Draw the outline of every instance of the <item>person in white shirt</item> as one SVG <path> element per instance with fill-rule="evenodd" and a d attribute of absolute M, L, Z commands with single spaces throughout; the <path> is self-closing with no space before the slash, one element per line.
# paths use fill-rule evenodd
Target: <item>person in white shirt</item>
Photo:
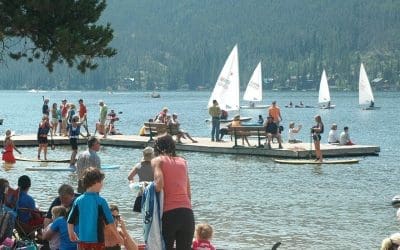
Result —
<path fill-rule="evenodd" d="M 334 123 L 333 123 L 329 132 L 328 137 L 328 143 L 330 144 L 335 143 L 339 143 L 339 138 L 337 132 L 337 125 Z"/>
<path fill-rule="evenodd" d="M 344 126 L 344 130 L 340 135 L 340 145 L 353 145 L 355 144 L 351 141 L 350 136 L 348 130 L 350 129 L 346 126 L 345 128 Z"/>
<path fill-rule="evenodd" d="M 299 143 L 303 141 L 299 140 L 298 140 L 295 138 L 297 133 L 301 130 L 302 126 L 300 123 L 297 128 L 296 126 L 295 128 L 295 124 L 294 122 L 290 122 L 289 124 L 288 135 L 288 142 L 291 143 Z"/>

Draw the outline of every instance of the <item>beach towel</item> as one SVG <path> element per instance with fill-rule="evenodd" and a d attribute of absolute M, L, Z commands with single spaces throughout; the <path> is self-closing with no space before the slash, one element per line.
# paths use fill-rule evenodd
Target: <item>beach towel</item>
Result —
<path fill-rule="evenodd" d="M 155 185 L 153 181 L 145 188 L 142 200 L 142 213 L 144 221 L 144 240 L 146 245 L 145 249 L 150 250 L 165 250 L 165 244 L 162 235 L 162 224 L 163 202 L 163 191 L 157 193 L 155 189 Z"/>

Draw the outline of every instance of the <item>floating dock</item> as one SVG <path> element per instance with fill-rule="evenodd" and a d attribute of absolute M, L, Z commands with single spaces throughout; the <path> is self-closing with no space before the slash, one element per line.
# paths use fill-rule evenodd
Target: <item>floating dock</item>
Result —
<path fill-rule="evenodd" d="M 265 140 L 259 143 L 257 138 L 249 138 L 251 147 L 241 145 L 241 140 L 238 140 L 235 145 L 235 139 L 231 140 L 229 136 L 226 136 L 225 141 L 219 142 L 212 142 L 210 138 L 194 137 L 198 142 L 193 144 L 190 140 L 182 139 L 183 143 L 177 143 L 175 148 L 179 151 L 186 151 L 208 153 L 246 155 L 262 156 L 278 158 L 290 158 L 305 159 L 315 156 L 314 146 L 309 143 L 283 143 L 283 149 L 278 149 L 278 143 L 272 143 L 272 149 L 268 149 L 264 148 L 263 144 Z M 379 155 L 380 147 L 373 145 L 360 145 L 344 146 L 328 144 L 321 144 L 321 149 L 324 157 L 370 156 L 375 156 Z M 104 139 L 98 136 L 103 146 L 114 146 L 119 147 L 142 148 L 153 145 L 153 141 L 148 137 L 133 135 L 111 135 Z M 30 146 L 37 146 L 37 135 L 15 135 L 13 138 L 14 144 L 21 147 Z M 69 145 L 69 140 L 67 137 L 55 136 L 53 139 L 55 145 Z M 86 138 L 80 138 L 78 144 L 86 144 Z M 52 144 L 49 136 L 49 146 Z M 3 142 L 4 138 L 0 142 Z"/>

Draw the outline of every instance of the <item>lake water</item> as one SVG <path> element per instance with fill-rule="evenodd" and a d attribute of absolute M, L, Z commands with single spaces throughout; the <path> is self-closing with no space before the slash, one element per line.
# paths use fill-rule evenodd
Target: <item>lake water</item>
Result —
<path fill-rule="evenodd" d="M 216 246 L 227 249 L 269 249 L 277 240 L 282 242 L 280 249 L 377 249 L 384 237 L 399 230 L 399 223 L 395 219 L 395 209 L 390 206 L 391 198 L 400 192 L 398 182 L 400 171 L 398 167 L 400 137 L 398 132 L 399 110 L 397 102 L 400 93 L 376 93 L 376 106 L 380 106 L 382 110 L 364 111 L 358 107 L 358 96 L 356 92 L 332 93 L 332 103 L 338 105 L 332 110 L 283 108 L 291 101 L 297 105 L 301 100 L 306 105 L 317 105 L 317 92 L 273 92 L 265 94 L 265 104 L 275 99 L 281 107 L 286 136 L 288 122 L 293 121 L 304 126 L 299 138 L 308 143 L 309 128 L 314 125 L 314 115 L 320 114 L 326 126 L 325 141 L 331 124 L 337 122 L 340 132 L 344 126 L 349 126 L 352 139 L 355 143 L 380 145 L 381 149 L 380 157 L 360 157 L 360 164 L 348 165 L 299 166 L 276 164 L 270 158 L 264 157 L 211 154 L 188 152 L 177 152 L 188 160 L 192 190 L 192 201 L 196 222 L 208 222 L 213 225 L 215 232 L 213 241 Z M 208 118 L 207 105 L 210 92 L 161 92 L 161 99 L 150 98 L 150 93 L 136 92 L 122 93 L 90 92 L 43 92 L 33 93 L 18 91 L 2 91 L 0 95 L 1 117 L 5 119 L 0 129 L 2 135 L 8 127 L 18 134 L 35 134 L 41 117 L 42 96 L 50 98 L 50 105 L 54 101 L 58 103 L 64 98 L 77 104 L 78 98 L 83 98 L 89 110 L 89 129 L 94 130 L 94 124 L 98 117 L 98 100 L 103 99 L 109 108 L 121 113 L 117 126 L 123 134 L 136 134 L 144 121 L 150 119 L 166 105 L 172 112 L 178 113 L 181 126 L 193 136 L 209 137 L 210 128 L 204 121 Z M 135 194 L 128 189 L 127 174 L 132 166 L 141 159 L 141 149 L 103 147 L 99 153 L 103 163 L 121 166 L 118 171 L 106 172 L 105 186 L 102 195 L 111 203 L 118 204 L 133 236 L 142 241 L 141 215 L 131 212 Z M 8 178 L 14 187 L 20 174 L 28 174 L 32 179 L 32 187 L 30 192 L 36 199 L 41 208 L 47 210 L 61 183 L 69 183 L 76 187 L 75 174 L 60 172 L 25 172 L 25 167 L 35 165 L 27 162 L 18 162 L 10 169 L 0 168 L 0 176 Z M 60 147 L 49 151 L 49 158 L 68 158 L 70 154 L 69 147 Z M 256 117 L 261 113 L 265 118 L 266 110 L 244 110 L 241 115 Z M 22 148 L 23 157 L 34 158 L 37 153 L 37 148 Z"/>

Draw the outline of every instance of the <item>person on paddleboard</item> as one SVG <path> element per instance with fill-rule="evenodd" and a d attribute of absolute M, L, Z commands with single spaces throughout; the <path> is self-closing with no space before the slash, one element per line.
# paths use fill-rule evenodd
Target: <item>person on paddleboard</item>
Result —
<path fill-rule="evenodd" d="M 311 128 L 312 137 L 314 142 L 315 152 L 316 157 L 316 161 L 322 162 L 323 160 L 322 152 L 321 151 L 320 147 L 321 135 L 324 131 L 324 125 L 322 121 L 322 119 L 320 115 L 315 116 L 315 118 L 317 124 Z"/>

